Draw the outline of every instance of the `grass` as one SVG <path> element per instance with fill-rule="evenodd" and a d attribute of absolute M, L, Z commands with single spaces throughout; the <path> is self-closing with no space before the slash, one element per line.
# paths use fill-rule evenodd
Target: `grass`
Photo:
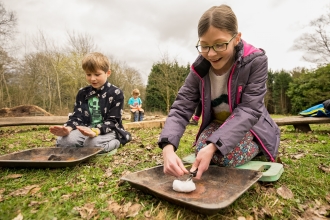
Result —
<path fill-rule="evenodd" d="M 284 165 L 284 172 L 278 181 L 270 183 L 257 182 L 232 204 L 211 216 L 203 215 L 159 199 L 132 187 L 127 183 L 120 180 L 121 176 L 128 172 L 134 172 L 162 164 L 162 153 L 156 143 L 162 129 L 132 129 L 133 139 L 130 143 L 118 149 L 117 153 L 113 155 L 104 154 L 95 156 L 87 162 L 70 168 L 50 169 L 36 169 L 0 168 L 0 219 L 12 219 L 22 216 L 26 219 L 120 219 L 131 215 L 130 219 L 237 219 L 241 217 L 248 219 L 311 219 L 317 215 L 330 217 L 330 176 L 328 171 L 330 166 L 330 124 L 311 125 L 313 132 L 303 133 L 295 131 L 292 125 L 281 127 L 282 136 L 279 154 Z M 20 127 L 6 127 L 0 128 L 0 155 L 32 148 L 54 146 L 56 137 L 48 131 L 48 126 L 22 126 Z M 177 153 L 181 158 L 195 152 L 191 146 L 194 141 L 194 137 L 198 130 L 198 126 L 188 126 L 182 139 Z M 278 193 L 282 189 L 288 189 L 283 193 Z M 319 167 L 323 167 L 322 171 Z"/>

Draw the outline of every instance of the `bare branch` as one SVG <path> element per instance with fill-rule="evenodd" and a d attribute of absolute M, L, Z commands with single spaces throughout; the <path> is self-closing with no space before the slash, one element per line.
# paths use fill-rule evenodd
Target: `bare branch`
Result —
<path fill-rule="evenodd" d="M 328 14 L 320 16 L 319 18 L 314 20 L 310 22 L 310 26 L 309 27 L 313 30 L 308 33 L 304 33 L 302 36 L 297 39 L 293 46 L 293 50 L 300 50 L 306 53 L 302 56 L 306 61 L 319 64 L 324 62 L 329 64 L 330 58 L 330 31 L 329 33 L 330 27 L 330 10 Z"/>

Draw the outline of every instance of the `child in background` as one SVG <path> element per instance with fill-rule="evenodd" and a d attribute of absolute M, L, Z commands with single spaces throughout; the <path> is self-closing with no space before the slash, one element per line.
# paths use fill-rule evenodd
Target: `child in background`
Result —
<path fill-rule="evenodd" d="M 111 73 L 110 68 L 110 63 L 107 57 L 100 53 L 96 52 L 85 55 L 82 61 L 82 67 L 85 72 L 85 76 L 87 81 L 90 85 L 79 90 L 77 95 L 73 113 L 69 117 L 69 119 L 64 126 L 52 126 L 49 128 L 51 133 L 58 136 L 56 145 L 59 147 L 102 147 L 104 152 L 108 152 L 117 148 L 122 144 L 125 144 L 131 140 L 131 136 L 129 132 L 125 131 L 122 122 L 122 117 L 124 102 L 124 96 L 122 91 L 117 87 L 109 83 L 107 80 Z"/>
<path fill-rule="evenodd" d="M 142 108 L 142 100 L 139 98 L 140 94 L 140 93 L 138 89 L 134 89 L 132 92 L 132 97 L 128 101 L 128 105 L 130 106 L 130 110 L 131 112 L 134 116 L 134 122 L 141 121 L 143 121 L 144 115 L 144 110 Z"/>
<path fill-rule="evenodd" d="M 264 97 L 267 91 L 266 84 L 268 73 L 268 60 L 264 50 L 256 48 L 241 39 L 241 34 L 238 30 L 237 17 L 228 5 L 212 6 L 201 17 L 198 24 L 198 42 L 196 46 L 199 55 L 192 65 L 191 70 L 172 105 L 164 127 L 158 140 L 159 147 L 163 149 L 164 173 L 170 175 L 178 177 L 189 173 L 176 153 L 181 138 L 198 104 L 202 102 L 202 122 L 196 137 L 195 148 L 196 159 L 189 171 L 194 171 L 198 168 L 196 178 L 200 179 L 211 163 L 219 166 L 234 167 L 244 164 L 252 159 L 261 151 L 269 161 L 275 162 L 280 142 L 280 131 L 277 125 L 270 116 L 264 104 Z"/>

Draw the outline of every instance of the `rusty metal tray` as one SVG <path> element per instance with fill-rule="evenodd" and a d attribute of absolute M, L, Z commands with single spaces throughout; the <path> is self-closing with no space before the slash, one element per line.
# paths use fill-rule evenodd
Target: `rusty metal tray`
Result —
<path fill-rule="evenodd" d="M 159 166 L 137 172 L 128 174 L 120 178 L 123 180 L 128 181 L 130 185 L 147 193 L 163 199 L 175 204 L 180 205 L 193 210 L 194 211 L 209 215 L 217 213 L 219 210 L 228 206 L 232 203 L 262 177 L 262 173 L 259 171 L 238 169 L 234 168 L 227 168 L 215 166 L 210 166 L 208 170 L 204 172 L 201 180 L 194 180 L 196 187 L 195 191 L 188 193 L 180 193 L 173 190 L 172 186 L 173 182 L 176 178 L 171 176 L 165 175 L 163 172 L 163 166 Z M 183 180 L 187 179 L 188 175 L 186 175 L 179 180 Z"/>
<path fill-rule="evenodd" d="M 82 162 L 87 160 L 91 157 L 102 151 L 102 148 L 90 147 L 69 147 L 65 148 L 55 147 L 51 147 L 49 148 L 36 148 L 8 154 L 0 156 L 0 167 L 15 167 L 28 168 L 54 168 L 69 167 L 74 166 Z"/>

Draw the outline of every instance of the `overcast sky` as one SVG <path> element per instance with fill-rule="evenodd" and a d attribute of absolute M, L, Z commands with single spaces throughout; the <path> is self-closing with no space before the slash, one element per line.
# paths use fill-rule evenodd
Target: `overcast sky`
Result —
<path fill-rule="evenodd" d="M 255 46 L 265 50 L 269 60 L 269 68 L 273 70 L 291 70 L 295 67 L 303 67 L 312 68 L 312 64 L 302 61 L 302 52 L 291 50 L 294 41 L 306 31 L 305 27 L 313 20 L 326 13 L 330 3 L 325 0 L 229 0 L 225 1 L 205 0 L 83 0 L 1 0 L 8 11 L 15 11 L 18 19 L 18 32 L 17 38 L 21 43 L 41 31 L 50 39 L 60 44 L 66 42 L 68 30 L 92 36 L 100 51 L 106 54 L 114 56 L 117 60 L 125 62 L 129 66 L 138 70 L 143 76 L 145 84 L 153 63 L 160 60 L 164 54 L 168 54 L 171 59 L 176 58 L 183 65 L 193 62 L 198 54 L 195 47 L 197 40 L 197 27 L 198 21 L 203 12 L 214 5 L 227 4 L 232 7 L 238 19 L 239 30 L 242 34 L 242 38 Z"/>

